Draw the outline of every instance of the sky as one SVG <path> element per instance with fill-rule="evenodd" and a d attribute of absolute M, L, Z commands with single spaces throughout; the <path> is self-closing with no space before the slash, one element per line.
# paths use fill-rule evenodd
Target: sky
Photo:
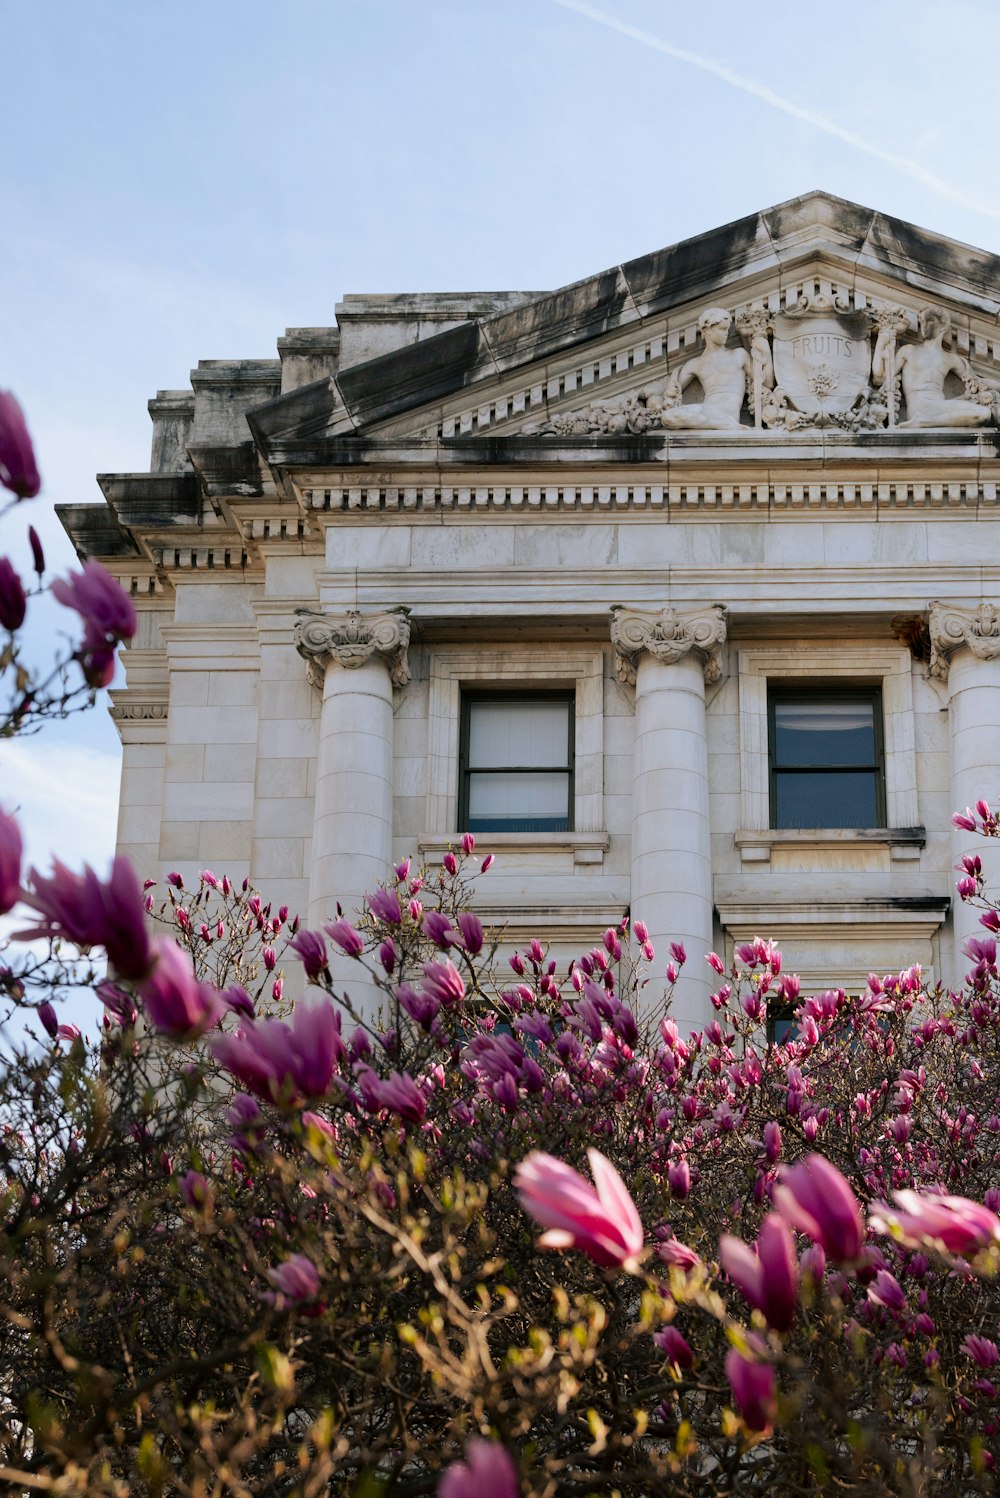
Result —
<path fill-rule="evenodd" d="M 158 388 L 182 388 L 199 358 L 271 357 L 286 326 L 331 326 L 344 293 L 518 289 L 548 290 L 818 187 L 1000 254 L 1000 180 L 996 171 L 995 59 L 1000 52 L 1000 7 L 995 0 L 846 0 L 826 7 L 785 0 L 754 7 L 743 0 L 492 0 L 171 0 L 0 0 L 5 69 L 0 108 L 0 384 L 16 393 L 27 413 L 45 483 L 42 497 L 0 520 L 0 552 L 24 563 L 28 522 L 40 530 L 54 575 L 73 567 L 73 552 L 53 513 L 54 503 L 100 501 L 94 474 L 148 469 L 151 426 L 144 405 Z M 0 805 L 21 808 L 32 861 L 45 868 L 50 854 L 104 868 L 113 852 L 119 749 L 104 707 L 15 744 L 0 742 Z M 33 605 L 30 647 L 41 660 L 68 623 L 62 609 Z"/>

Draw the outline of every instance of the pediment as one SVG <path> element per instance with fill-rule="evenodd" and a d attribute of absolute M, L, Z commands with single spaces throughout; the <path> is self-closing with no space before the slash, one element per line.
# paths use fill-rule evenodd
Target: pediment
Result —
<path fill-rule="evenodd" d="M 522 434 L 571 440 L 601 433 L 685 431 L 685 408 L 707 403 L 695 366 L 705 351 L 705 312 L 722 308 L 731 318 L 725 348 L 744 369 L 747 387 L 736 425 L 778 435 L 808 425 L 839 425 L 858 434 L 907 421 L 907 366 L 934 381 L 934 360 L 918 321 L 927 305 L 946 312 L 950 326 L 941 346 L 951 359 L 947 371 L 939 360 L 940 399 L 992 407 L 994 385 L 1000 386 L 1000 259 L 830 195 L 813 193 L 488 316 L 472 317 L 459 325 L 257 407 L 249 420 L 259 445 L 272 462 L 288 466 L 314 461 L 328 440 L 377 449 L 382 441 L 436 442 Z M 845 339 L 851 352 L 827 342 L 828 359 L 789 350 L 798 325 L 807 338 Z M 755 333 L 758 365 L 767 362 L 760 339 L 766 341 L 774 376 L 752 369 Z M 834 398 L 823 385 L 846 373 Z M 883 326 L 891 327 L 890 348 L 878 342 Z M 944 424 L 957 426 L 955 405 Z M 970 425 L 983 424 L 963 409 Z M 834 359 L 832 372 L 817 367 Z"/>

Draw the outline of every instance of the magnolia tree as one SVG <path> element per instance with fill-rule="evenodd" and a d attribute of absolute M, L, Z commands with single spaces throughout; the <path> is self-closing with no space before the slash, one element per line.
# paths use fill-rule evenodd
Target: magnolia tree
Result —
<path fill-rule="evenodd" d="M 0 912 L 26 911 L 0 968 L 8 1012 L 34 1024 L 34 1042 L 10 1045 L 0 1079 L 0 1485 L 14 1493 L 439 1495 L 443 1498 L 759 1494 L 966 1495 L 994 1493 L 1000 1442 L 1000 1180 L 1000 986 L 994 934 L 999 922 L 974 857 L 960 871 L 959 896 L 982 906 L 983 936 L 967 945 L 971 972 L 958 992 L 926 987 L 917 968 L 804 997 L 768 941 L 738 947 L 731 969 L 714 955 L 713 1021 L 689 1036 L 671 1020 L 669 991 L 687 954 L 654 952 L 640 920 L 624 921 L 564 968 L 536 941 L 506 958 L 474 914 L 475 892 L 491 863 L 467 835 L 435 871 L 399 864 L 354 924 L 341 916 L 315 931 L 222 873 L 145 885 L 122 858 L 109 872 L 23 869 L 17 818 L 0 816 Z M 65 691 L 92 690 L 135 621 L 116 585 L 91 564 L 51 590 L 83 618 L 83 642 L 62 668 Z M 384 996 L 378 1021 L 359 1014 L 330 976 L 332 953 L 350 958 Z M 60 999 L 74 984 L 95 987 L 105 1016 L 94 1044 L 60 1019 Z M 0 408 L 0 479 L 16 491 L 30 445 L 9 404 Z M 22 580 L 0 559 L 6 671 L 16 673 Z M 794 1009 L 796 1024 L 782 1044 L 768 1036 L 768 1005 Z M 283 972 L 301 965 L 311 992 L 294 1007 L 283 998 Z M 984 836 L 997 836 L 997 817 L 985 803 L 960 815 Z M 656 1013 L 641 990 L 666 972 L 669 996 Z"/>

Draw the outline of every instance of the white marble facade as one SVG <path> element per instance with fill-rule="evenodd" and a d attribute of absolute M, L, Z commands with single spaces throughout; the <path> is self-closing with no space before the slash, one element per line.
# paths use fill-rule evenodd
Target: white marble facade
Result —
<path fill-rule="evenodd" d="M 119 840 L 143 872 L 227 870 L 318 923 L 338 900 L 351 909 L 393 858 L 436 864 L 460 834 L 462 701 L 475 692 L 559 692 L 569 703 L 574 755 L 568 830 L 480 832 L 498 862 L 481 884 L 481 908 L 517 940 L 537 934 L 562 955 L 582 950 L 628 909 L 650 927 L 661 975 L 674 938 L 691 956 L 677 1000 L 685 1024 L 708 1018 L 706 951 L 771 934 L 811 989 L 916 962 L 953 981 L 975 917 L 952 909 L 953 865 L 969 845 L 949 824 L 954 807 L 1000 794 L 1000 461 L 995 394 L 1000 382 L 1000 261 L 853 205 L 816 193 L 553 293 L 347 298 L 334 329 L 291 330 L 279 343 L 279 359 L 199 364 L 189 392 L 161 392 L 150 404 L 155 436 L 150 474 L 103 476 L 104 506 L 64 506 L 63 519 L 82 554 L 97 555 L 132 589 L 142 622 L 112 709 L 125 745 Z M 878 703 L 881 813 L 866 827 L 774 826 L 767 703 L 796 684 L 835 695 L 858 684 Z"/>

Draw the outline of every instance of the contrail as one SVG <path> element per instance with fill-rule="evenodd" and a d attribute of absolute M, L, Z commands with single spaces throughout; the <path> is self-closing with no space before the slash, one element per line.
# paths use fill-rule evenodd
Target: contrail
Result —
<path fill-rule="evenodd" d="M 642 45 L 717 77 L 743 92 L 796 119 L 801 121 L 890 166 L 942 196 L 966 208 L 1000 221 L 1000 209 L 991 207 L 925 169 L 919 162 L 884 149 L 822 114 L 800 106 L 769 88 L 739 74 L 722 64 L 680 47 L 625 22 L 581 0 L 551 0 L 554 4 L 601 24 Z"/>

